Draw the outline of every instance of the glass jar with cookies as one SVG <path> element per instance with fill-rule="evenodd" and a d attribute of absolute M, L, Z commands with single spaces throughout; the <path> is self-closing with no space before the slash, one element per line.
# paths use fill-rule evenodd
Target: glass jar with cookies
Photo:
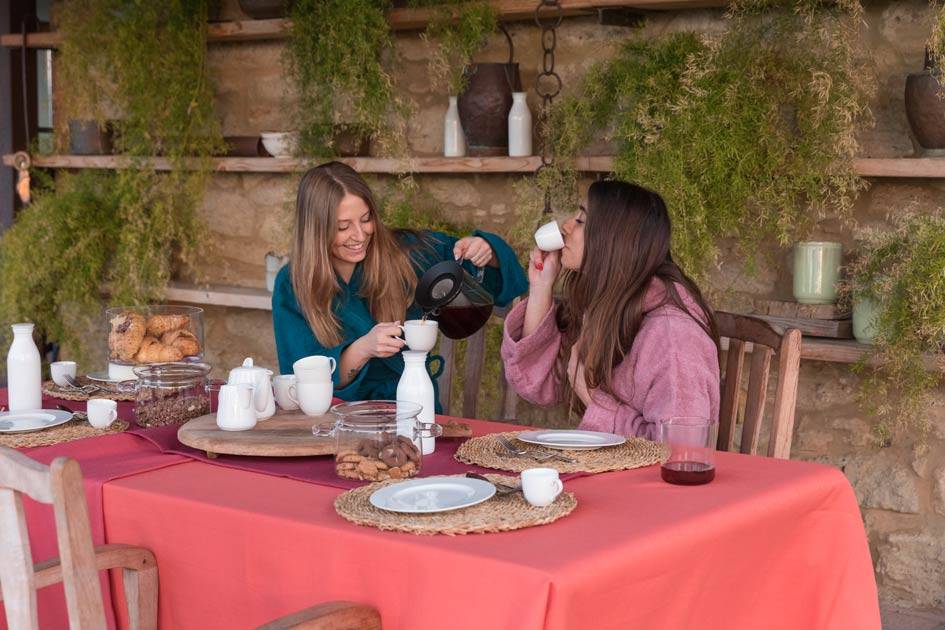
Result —
<path fill-rule="evenodd" d="M 202 362 L 204 353 L 203 309 L 189 306 L 151 305 L 136 307 L 112 307 L 105 310 L 108 354 L 108 375 L 111 379 L 124 380 L 137 378 L 132 369 L 136 365 L 176 362 Z"/>
<path fill-rule="evenodd" d="M 421 423 L 416 420 L 422 406 L 411 402 L 375 400 L 342 403 L 333 406 L 328 413 L 336 418 L 335 422 L 314 426 L 314 436 L 335 439 L 335 466 L 337 475 L 344 478 L 365 481 L 381 481 L 389 479 L 401 479 L 415 476 L 421 471 L 422 459 L 419 439 L 426 437 L 435 437 L 441 435 L 442 427 L 434 423 Z"/>

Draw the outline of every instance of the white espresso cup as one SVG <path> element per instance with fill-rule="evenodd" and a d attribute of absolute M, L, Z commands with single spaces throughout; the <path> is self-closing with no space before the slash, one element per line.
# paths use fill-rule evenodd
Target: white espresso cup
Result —
<path fill-rule="evenodd" d="M 317 383 L 307 382 L 297 382 L 294 387 L 295 395 L 290 391 L 289 395 L 293 402 L 297 404 L 306 415 L 313 416 L 319 416 L 325 414 L 331 405 L 333 393 L 333 383 L 330 381 Z"/>
<path fill-rule="evenodd" d="M 76 374 L 76 363 L 73 361 L 57 361 L 50 364 L 50 372 L 53 382 L 60 387 L 70 387 L 70 384 L 65 377 L 71 377 L 74 381 Z"/>
<path fill-rule="evenodd" d="M 557 497 L 563 490 L 563 484 L 560 480 L 557 470 L 549 468 L 533 468 L 522 471 L 521 476 L 521 484 L 525 499 L 532 505 L 538 507 L 545 507 L 552 504 Z"/>
<path fill-rule="evenodd" d="M 239 431 L 252 429 L 257 424 L 257 414 L 254 404 L 254 386 L 248 383 L 239 383 L 235 384 L 228 384 L 220 386 L 217 408 L 216 422 L 219 428 L 228 431 Z"/>
<path fill-rule="evenodd" d="M 336 368 L 336 362 L 334 358 L 325 356 L 313 355 L 297 360 L 293 365 L 293 371 L 299 384 L 304 383 L 323 383 L 332 381 L 332 375 Z"/>
<path fill-rule="evenodd" d="M 87 405 L 87 415 L 89 423 L 95 428 L 100 429 L 104 429 L 110 426 L 117 418 L 117 402 L 113 400 L 102 398 L 93 398 L 88 400 Z"/>
<path fill-rule="evenodd" d="M 430 352 L 436 344 L 438 333 L 438 325 L 436 321 L 428 319 L 429 320 L 408 320 L 400 327 L 403 332 L 407 346 L 413 351 Z"/>
<path fill-rule="evenodd" d="M 293 374 L 273 376 L 273 384 L 275 399 L 280 408 L 284 410 L 295 410 L 299 408 L 298 404 L 293 400 L 293 396 L 297 397 L 296 390 L 297 377 Z"/>
<path fill-rule="evenodd" d="M 548 252 L 560 250 L 564 247 L 564 243 L 563 236 L 556 220 L 552 220 L 547 223 L 539 227 L 535 233 L 535 240 L 540 250 Z"/>

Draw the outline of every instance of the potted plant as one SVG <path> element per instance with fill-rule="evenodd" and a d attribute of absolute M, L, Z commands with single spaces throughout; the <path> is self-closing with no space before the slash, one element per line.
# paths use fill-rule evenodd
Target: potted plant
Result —
<path fill-rule="evenodd" d="M 936 0 L 931 3 L 933 8 L 933 23 L 932 32 L 926 46 L 924 67 L 922 71 L 907 75 L 904 97 L 906 111 L 917 155 L 932 156 L 945 155 L 945 88 L 939 80 L 945 59 L 945 4 Z"/>
<path fill-rule="evenodd" d="M 314 158 L 333 156 L 342 153 L 363 153 L 367 151 L 366 140 L 375 140 L 386 154 L 396 153 L 402 149 L 405 107 L 395 94 L 390 68 L 394 51 L 389 26 L 381 3 L 374 0 L 295 0 L 290 13 L 291 22 L 283 63 L 295 93 L 295 125 L 299 131 L 298 154 Z"/>
<path fill-rule="evenodd" d="M 872 300 L 876 306 L 872 319 L 874 352 L 857 367 L 866 375 L 861 385 L 861 400 L 878 419 L 878 432 L 885 440 L 898 430 L 910 429 L 922 435 L 929 427 L 924 411 L 932 390 L 941 384 L 943 375 L 937 370 L 928 370 L 927 354 L 940 355 L 945 345 L 945 284 L 941 282 L 945 261 L 945 217 L 941 213 L 925 214 L 908 213 L 895 221 L 894 229 L 889 231 L 869 230 L 849 265 L 849 280 L 844 289 L 846 299 L 854 301 Z M 876 366 L 868 371 L 867 363 Z"/>

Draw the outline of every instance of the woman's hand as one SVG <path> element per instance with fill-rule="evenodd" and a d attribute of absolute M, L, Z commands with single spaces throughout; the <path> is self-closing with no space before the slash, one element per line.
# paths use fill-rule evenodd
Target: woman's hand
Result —
<path fill-rule="evenodd" d="M 560 255 L 560 251 L 544 252 L 536 247 L 531 252 L 529 257 L 528 272 L 528 278 L 530 286 L 544 290 L 550 290 L 553 286 L 561 269 Z"/>
<path fill-rule="evenodd" d="M 388 358 L 399 352 L 404 347 L 405 342 L 400 336 L 402 332 L 399 321 L 394 323 L 383 322 L 376 325 L 366 334 L 357 340 L 358 345 L 367 357 Z"/>
<path fill-rule="evenodd" d="M 480 237 L 474 236 L 469 236 L 458 240 L 454 246 L 454 256 L 457 261 L 463 259 L 470 260 L 476 267 L 483 267 L 488 265 L 495 266 L 499 266 L 494 254 L 492 248 L 486 240 Z"/>

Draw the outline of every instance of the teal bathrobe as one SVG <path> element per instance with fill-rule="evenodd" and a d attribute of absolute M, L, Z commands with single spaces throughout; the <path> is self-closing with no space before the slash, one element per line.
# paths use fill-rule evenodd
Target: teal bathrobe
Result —
<path fill-rule="evenodd" d="M 292 287 L 288 264 L 281 269 L 276 279 L 272 299 L 273 321 L 280 373 L 292 373 L 295 360 L 312 355 L 332 356 L 340 366 L 340 355 L 354 341 L 367 333 L 378 323 L 370 313 L 368 303 L 359 293 L 362 283 L 363 265 L 358 262 L 348 283 L 337 277 L 340 291 L 333 300 L 332 307 L 342 326 L 342 342 L 328 348 L 319 343 L 300 309 Z M 339 369 L 334 372 L 335 397 L 346 400 L 395 399 L 398 382 L 405 366 L 400 353 L 388 358 L 371 358 L 350 383 L 341 389 L 338 385 Z M 499 267 L 486 267 L 482 285 L 493 297 L 497 306 L 504 306 L 527 290 L 527 280 L 514 252 L 506 242 L 494 234 L 478 231 L 472 235 L 482 237 L 490 244 Z M 454 259 L 453 248 L 458 239 L 438 232 L 422 232 L 422 244 L 409 232 L 400 233 L 401 241 L 407 246 L 418 278 L 431 266 L 441 261 Z M 407 319 L 419 319 L 422 315 L 421 309 L 414 303 L 407 311 Z M 463 267 L 475 276 L 475 267 L 467 260 Z M 437 411 L 441 412 L 437 390 Z M 438 382 L 432 378 L 435 389 Z"/>

